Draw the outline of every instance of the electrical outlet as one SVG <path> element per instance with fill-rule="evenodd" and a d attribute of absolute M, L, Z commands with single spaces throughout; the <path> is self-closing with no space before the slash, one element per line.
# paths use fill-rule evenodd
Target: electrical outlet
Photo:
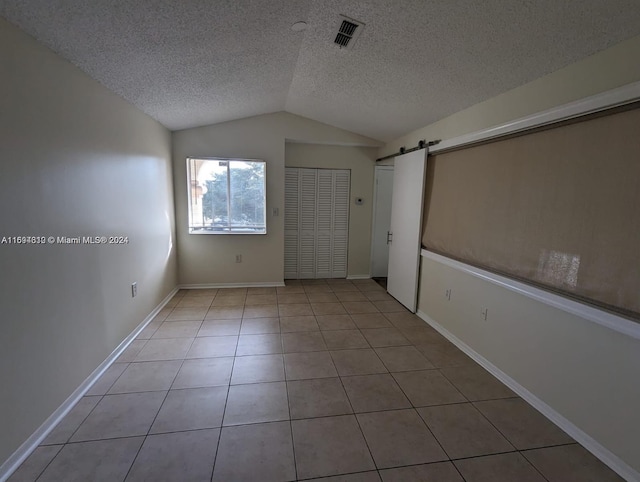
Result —
<path fill-rule="evenodd" d="M 488 315 L 488 308 L 483 308 L 481 311 L 481 315 L 486 322 Z"/>
<path fill-rule="evenodd" d="M 237 254 L 236 257 L 236 263 L 241 263 L 242 261 L 242 256 L 241 254 Z"/>
<path fill-rule="evenodd" d="M 137 296 L 137 282 L 135 282 L 131 284 L 131 292 L 132 298 Z"/>
<path fill-rule="evenodd" d="M 273 208 L 272 209 L 272 216 L 276 217 L 279 216 L 279 208 L 275 207 Z"/>
<path fill-rule="evenodd" d="M 450 301 L 451 299 L 451 291 L 452 291 L 451 289 L 447 289 L 445 292 L 445 298 Z"/>

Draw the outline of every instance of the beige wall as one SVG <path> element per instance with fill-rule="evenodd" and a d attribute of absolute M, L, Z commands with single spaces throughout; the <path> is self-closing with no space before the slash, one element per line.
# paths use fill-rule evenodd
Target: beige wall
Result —
<path fill-rule="evenodd" d="M 422 256 L 419 301 L 418 308 L 467 345 L 633 468 L 640 473 L 640 449 L 638 443 L 640 427 L 640 340 L 634 338 L 530 298 L 431 259 Z M 481 311 L 489 308 L 486 322 L 481 316 Z M 443 294 L 451 289 L 450 302 Z"/>
<path fill-rule="evenodd" d="M 419 293 L 419 308 L 469 346 L 572 422 L 606 448 L 636 470 L 640 470 L 640 454 L 637 449 L 637 435 L 640 431 L 640 388 L 634 381 L 640 378 L 639 341 L 588 321 L 548 307 L 478 279 L 473 279 L 450 268 L 423 259 Z M 447 139 L 493 126 L 640 80 L 640 37 L 636 37 L 563 69 L 410 133 L 384 146 L 379 152 L 380 156 L 396 152 L 400 146 L 413 147 L 421 139 Z M 493 315 L 487 324 L 479 317 L 481 306 L 486 304 Z M 450 303 L 445 303 L 445 289 L 453 289 Z"/>
<path fill-rule="evenodd" d="M 377 152 L 377 148 L 333 146 L 293 143 L 287 143 L 285 150 L 285 167 L 347 169 L 351 171 L 351 182 L 349 223 L 348 276 L 369 276 L 370 270 L 371 244 L 371 231 L 373 200 L 373 191 L 375 160 Z M 364 202 L 360 205 L 355 205 L 354 200 L 358 197 L 362 198 Z"/>
<path fill-rule="evenodd" d="M 9 457 L 155 307 L 177 285 L 169 131 L 0 18 L 0 92 L 0 237 L 21 235 L 58 236 L 128 235 L 128 245 L 0 245 L 0 306 L 2 322 L 0 340 L 0 464 Z M 138 281 L 138 296 L 132 300 L 130 284 Z"/>
<path fill-rule="evenodd" d="M 513 120 L 640 80 L 640 36 L 637 36 L 555 72 L 454 114 L 439 121 L 414 131 L 386 144 L 379 152 L 379 157 L 394 153 L 402 146 L 415 147 L 421 139 L 431 140 L 440 139 L 444 140 L 509 122 Z"/>
<path fill-rule="evenodd" d="M 284 186 L 285 140 L 307 143 L 340 144 L 367 146 L 378 146 L 377 141 L 285 112 L 278 112 L 209 126 L 173 132 L 173 160 L 179 267 L 179 283 L 185 285 L 269 283 L 279 283 L 283 282 L 284 262 Z M 188 156 L 258 158 L 267 161 L 267 235 L 189 235 L 187 227 L 187 201 L 186 160 Z M 280 215 L 276 217 L 272 216 L 272 208 L 278 208 Z M 235 263 L 236 254 L 242 254 L 242 263 Z"/>

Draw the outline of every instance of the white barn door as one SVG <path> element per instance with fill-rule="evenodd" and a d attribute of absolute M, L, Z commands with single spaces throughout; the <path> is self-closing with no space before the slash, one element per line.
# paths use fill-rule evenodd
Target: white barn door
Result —
<path fill-rule="evenodd" d="M 387 289 L 389 293 L 412 312 L 416 312 L 417 300 L 421 238 L 422 218 L 427 149 L 422 149 L 395 158 L 391 216 L 391 227 Z"/>
<path fill-rule="evenodd" d="M 350 170 L 307 169 L 303 168 L 285 168 L 285 279 L 297 278 L 301 279 L 316 278 L 342 278 L 347 276 L 347 261 L 350 176 Z"/>

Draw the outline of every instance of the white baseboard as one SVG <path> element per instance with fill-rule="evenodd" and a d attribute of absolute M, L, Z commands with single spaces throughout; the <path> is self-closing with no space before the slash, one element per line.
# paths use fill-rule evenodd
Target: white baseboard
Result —
<path fill-rule="evenodd" d="M 117 347 L 42 424 L 0 467 L 0 482 L 5 482 L 11 475 L 38 446 L 84 395 L 89 389 L 150 322 L 178 291 L 176 286 L 156 307 Z"/>
<path fill-rule="evenodd" d="M 358 275 L 348 275 L 346 279 L 349 280 L 369 279 L 371 278 L 369 274 L 360 274 Z"/>
<path fill-rule="evenodd" d="M 640 482 L 640 473 L 631 467 L 625 462 L 602 445 L 531 392 L 475 351 L 465 343 L 439 324 L 423 311 L 418 310 L 417 315 L 503 383 L 540 412 L 574 439 L 595 456 L 628 482 Z"/>
<path fill-rule="evenodd" d="M 179 285 L 178 289 L 203 289 L 226 288 L 237 288 L 260 287 L 281 287 L 285 286 L 284 281 L 274 281 L 272 282 L 254 282 L 232 283 L 219 283 L 197 284 L 187 284 Z"/>

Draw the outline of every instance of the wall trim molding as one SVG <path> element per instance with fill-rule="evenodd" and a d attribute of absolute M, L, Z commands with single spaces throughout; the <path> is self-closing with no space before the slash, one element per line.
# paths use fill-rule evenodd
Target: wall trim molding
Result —
<path fill-rule="evenodd" d="M 640 339 L 640 324 L 614 314 L 554 293 L 481 269 L 427 250 L 422 248 L 421 256 L 438 262 L 471 275 L 548 305 L 593 322 L 636 339 Z"/>
<path fill-rule="evenodd" d="M 345 278 L 348 280 L 354 280 L 369 279 L 372 277 L 368 274 L 360 274 L 356 275 L 349 275 Z"/>
<path fill-rule="evenodd" d="M 640 82 L 634 82 L 624 86 L 607 91 L 524 117 L 497 126 L 445 140 L 429 148 L 429 154 L 433 155 L 454 149 L 514 134 L 595 113 L 605 110 L 629 104 L 640 100 Z"/>
<path fill-rule="evenodd" d="M 640 473 L 634 469 L 582 430 L 512 378 L 438 323 L 422 310 L 418 310 L 417 315 L 485 369 L 540 412 L 547 418 L 567 433 L 596 457 L 627 481 L 631 482 L 640 480 Z"/>
<path fill-rule="evenodd" d="M 275 281 L 271 282 L 254 282 L 232 283 L 216 283 L 194 284 L 184 284 L 178 285 L 178 289 L 206 289 L 229 288 L 268 287 L 281 287 L 285 286 L 284 281 Z"/>
<path fill-rule="evenodd" d="M 120 355 L 140 333 L 166 305 L 179 290 L 176 286 L 153 310 L 75 390 L 18 448 L 0 467 L 0 482 L 4 482 L 9 478 L 67 414 L 106 370 L 111 366 Z"/>

